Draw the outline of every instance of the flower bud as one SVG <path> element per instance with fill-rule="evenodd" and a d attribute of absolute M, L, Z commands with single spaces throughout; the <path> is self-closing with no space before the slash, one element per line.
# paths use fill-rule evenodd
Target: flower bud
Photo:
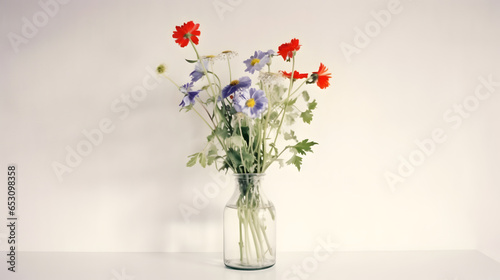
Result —
<path fill-rule="evenodd" d="M 156 69 L 159 74 L 161 74 L 165 72 L 166 70 L 166 66 L 164 64 L 160 64 L 157 68 L 158 69 Z"/>

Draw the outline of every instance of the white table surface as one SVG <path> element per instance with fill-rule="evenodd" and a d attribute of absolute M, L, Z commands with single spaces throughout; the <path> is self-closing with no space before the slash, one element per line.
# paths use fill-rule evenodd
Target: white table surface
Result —
<path fill-rule="evenodd" d="M 314 252 L 278 253 L 276 266 L 268 269 L 257 271 L 245 271 L 229 269 L 223 265 L 221 253 L 70 253 L 18 252 L 17 273 L 7 271 L 7 263 L 1 264 L 0 279 L 45 280 L 55 280 L 59 279 L 72 280 L 84 279 L 93 280 L 105 279 L 105 280 L 212 279 L 264 280 L 279 279 L 300 280 L 311 279 L 362 280 L 500 280 L 500 264 L 477 251 L 424 251 L 378 252 L 335 252 L 319 261 L 314 258 Z"/>

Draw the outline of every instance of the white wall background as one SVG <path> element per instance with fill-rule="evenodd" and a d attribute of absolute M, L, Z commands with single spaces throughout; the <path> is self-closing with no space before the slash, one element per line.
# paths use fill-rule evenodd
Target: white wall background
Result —
<path fill-rule="evenodd" d="M 38 1 L 4 1 L 0 2 L 0 132 L 0 182 L 6 182 L 6 166 L 14 162 L 19 168 L 19 249 L 29 251 L 219 251 L 222 247 L 222 209 L 232 192 L 232 186 L 223 184 L 220 193 L 187 222 L 178 207 L 194 206 L 192 201 L 208 184 L 224 182 L 225 177 L 207 169 L 185 167 L 187 156 L 202 149 L 207 130 L 194 114 L 178 113 L 180 96 L 166 80 L 154 89 L 126 116 L 112 110 L 112 105 L 126 97 L 150 75 L 147 69 L 166 62 L 172 79 L 185 83 L 193 67 L 182 60 L 195 57 L 190 48 L 180 49 L 171 37 L 174 27 L 190 20 L 201 23 L 200 50 L 202 54 L 214 54 L 227 49 L 239 52 L 238 60 L 243 61 L 256 50 L 274 49 L 295 36 L 303 44 L 297 66 L 304 72 L 316 71 L 320 61 L 333 71 L 333 86 L 325 90 L 309 88 L 319 103 L 313 124 L 295 129 L 300 137 L 313 139 L 321 144 L 304 161 L 303 170 L 299 173 L 291 167 L 268 171 L 266 192 L 278 210 L 278 246 L 281 251 L 311 250 L 319 237 L 330 235 L 339 243 L 342 250 L 403 250 L 478 249 L 500 261 L 500 221 L 498 161 L 500 157 L 500 85 L 493 86 L 494 93 L 479 102 L 459 126 L 442 118 L 446 112 L 466 100 L 470 109 L 480 76 L 500 82 L 500 4 L 495 0 L 467 1 L 400 1 L 400 11 L 356 53 L 348 57 L 340 49 L 342 42 L 355 46 L 356 27 L 362 30 L 374 20 L 372 13 L 386 8 L 391 1 L 253 1 L 247 0 L 183 1 L 73 1 L 58 5 L 58 10 L 46 22 L 40 17 L 35 31 L 21 29 L 42 10 Z M 400 155 L 407 159 L 417 148 L 415 141 L 431 137 L 433 129 L 443 129 L 446 140 L 404 181 L 391 190 L 383 175 L 388 171 L 397 173 Z M 59 182 L 52 166 L 53 162 L 64 163 L 68 147 L 74 149 L 85 138 L 81 131 L 97 129 L 102 119 L 109 119 L 115 129 Z M 6 219 L 6 190 L 2 187 L 0 219 Z M 219 17 L 213 3 L 233 5 Z M 26 40 L 14 47 L 11 41 L 13 32 Z M 2 251 L 6 248 L 6 228 L 2 227 L 0 233 Z"/>

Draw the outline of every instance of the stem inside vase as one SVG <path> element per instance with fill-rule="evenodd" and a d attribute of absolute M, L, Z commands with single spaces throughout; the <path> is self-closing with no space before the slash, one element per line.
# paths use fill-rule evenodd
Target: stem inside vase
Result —
<path fill-rule="evenodd" d="M 275 262 L 275 210 L 273 205 L 261 191 L 261 183 L 263 174 L 236 174 L 236 189 L 233 196 L 226 206 L 224 214 L 224 257 L 226 265 L 233 268 L 244 269 L 259 269 L 272 266 Z"/>

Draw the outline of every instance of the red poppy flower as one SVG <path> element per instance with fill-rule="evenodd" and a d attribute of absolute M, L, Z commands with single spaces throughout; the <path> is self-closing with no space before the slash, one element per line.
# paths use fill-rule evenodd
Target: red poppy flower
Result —
<path fill-rule="evenodd" d="M 329 80 L 331 77 L 331 73 L 327 73 L 328 69 L 321 63 L 320 62 L 319 70 L 316 72 L 314 72 L 312 73 L 317 75 L 317 84 L 322 90 L 330 85 Z"/>
<path fill-rule="evenodd" d="M 293 78 L 296 79 L 301 79 L 309 77 L 307 73 L 302 73 L 302 74 L 297 71 L 294 71 L 294 73 Z M 291 77 L 291 72 L 289 73 L 285 71 L 281 71 L 281 72 L 283 75 L 285 77 L 290 79 Z"/>
<path fill-rule="evenodd" d="M 293 39 L 292 39 L 290 43 L 285 43 L 278 47 L 278 54 L 282 56 L 284 60 L 286 60 L 293 57 L 294 56 L 294 52 L 299 50 L 301 45 L 299 45 L 299 40 L 295 38 Z"/>
<path fill-rule="evenodd" d="M 181 26 L 176 26 L 176 30 L 173 33 L 172 37 L 176 39 L 175 42 L 179 44 L 182 48 L 183 47 L 187 46 L 189 42 L 189 38 L 191 38 L 192 42 L 197 45 L 199 41 L 197 36 L 199 36 L 201 32 L 197 29 L 199 28 L 200 24 L 196 24 L 192 21 L 188 21 L 190 22 L 185 23 Z"/>

